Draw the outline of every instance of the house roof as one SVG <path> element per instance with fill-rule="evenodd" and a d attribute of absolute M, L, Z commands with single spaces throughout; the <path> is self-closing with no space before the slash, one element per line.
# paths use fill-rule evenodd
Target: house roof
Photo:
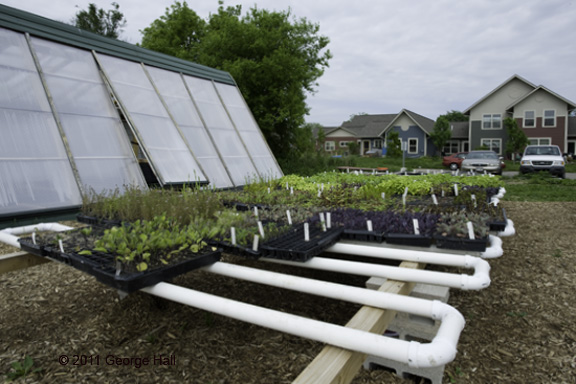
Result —
<path fill-rule="evenodd" d="M 454 139 L 468 139 L 469 135 L 469 122 L 465 121 L 467 122 L 449 122 L 452 133 L 451 138 Z"/>
<path fill-rule="evenodd" d="M 342 124 L 342 128 L 354 133 L 358 137 L 368 138 L 375 137 L 379 137 L 382 132 L 397 115 L 398 114 L 377 114 L 373 115 L 356 115 L 349 121 L 347 121 Z"/>
<path fill-rule="evenodd" d="M 189 75 L 232 85 L 236 85 L 231 75 L 227 72 L 219 70 L 153 51 L 115 39 L 109 38 L 77 28 L 71 25 L 49 19 L 0 4 L 0 26 L 5 28 L 73 46 L 79 48 L 90 50 L 105 54 L 178 72 Z"/>
<path fill-rule="evenodd" d="M 432 132 L 435 121 L 428 118 L 405 109 L 403 109 L 400 113 L 399 112 L 379 134 L 382 135 L 393 126 L 394 122 L 404 114 L 405 114 L 413 121 L 428 135 Z"/>
<path fill-rule="evenodd" d="M 471 110 L 482 102 L 490 97 L 503 87 L 515 79 L 519 80 L 523 82 L 533 88 L 537 88 L 537 86 L 527 80 L 516 74 L 511 77 L 482 98 L 477 101 L 471 106 L 466 109 L 463 113 L 467 115 L 470 114 Z"/>
<path fill-rule="evenodd" d="M 545 87 L 541 85 L 540 85 L 525 95 L 519 98 L 506 108 L 507 111 L 511 110 L 517 105 L 524 100 L 530 96 L 541 90 L 542 90 L 550 94 L 566 103 L 568 106 L 568 110 L 571 110 L 576 108 L 576 104 L 573 102 L 561 96 Z"/>

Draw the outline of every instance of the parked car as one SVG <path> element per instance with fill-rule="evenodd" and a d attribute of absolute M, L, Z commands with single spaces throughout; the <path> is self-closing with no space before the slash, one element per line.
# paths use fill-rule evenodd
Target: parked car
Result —
<path fill-rule="evenodd" d="M 523 174 L 542 171 L 555 175 L 561 178 L 565 178 L 565 160 L 560 149 L 557 145 L 530 145 L 526 147 L 520 163 L 520 173 Z"/>
<path fill-rule="evenodd" d="M 460 168 L 461 163 L 465 159 L 468 152 L 459 152 L 446 156 L 444 156 L 443 159 L 442 165 L 448 167 L 452 170 L 454 171 Z"/>
<path fill-rule="evenodd" d="M 461 171 L 471 171 L 481 173 L 490 173 L 500 175 L 502 175 L 502 170 L 505 166 L 503 158 L 493 151 L 479 150 L 475 151 L 470 151 L 462 162 L 461 167 Z"/>

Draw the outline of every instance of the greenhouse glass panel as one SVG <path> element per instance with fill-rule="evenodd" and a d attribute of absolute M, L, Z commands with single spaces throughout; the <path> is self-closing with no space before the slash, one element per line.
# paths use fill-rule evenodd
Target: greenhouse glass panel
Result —
<path fill-rule="evenodd" d="M 194 155 L 204 171 L 210 182 L 210 184 L 218 188 L 229 187 L 234 186 L 214 145 L 207 131 L 202 122 L 194 104 L 179 73 L 169 71 L 153 67 L 146 67 L 154 83 L 172 116 L 183 134 Z"/>
<path fill-rule="evenodd" d="M 228 111 L 235 126 L 246 145 L 249 153 L 262 177 L 275 179 L 281 177 L 282 173 L 257 124 L 237 87 L 219 83 L 217 82 L 216 87 L 223 101 L 224 105 Z"/>
<path fill-rule="evenodd" d="M 91 52 L 40 39 L 33 38 L 32 44 L 41 67 L 57 113 L 76 165 L 82 185 L 87 189 L 99 193 L 129 186 L 146 187 L 146 183 L 134 154 L 124 127 L 119 117 L 101 77 Z"/>
<path fill-rule="evenodd" d="M 243 143 L 231 122 L 221 102 L 211 81 L 188 76 L 184 76 L 185 80 L 202 117 L 213 139 L 232 178 L 235 185 L 244 185 L 248 182 L 259 176 L 245 148 Z"/>
<path fill-rule="evenodd" d="M 0 142 L 0 216 L 4 216 L 79 206 L 82 200 L 61 136 L 50 108 L 49 103 L 24 35 L 19 33 L 0 28 L 0 130 L 2 138 Z"/>
<path fill-rule="evenodd" d="M 151 163 L 151 167 L 155 170 L 161 184 L 174 183 L 182 183 L 194 181 L 207 181 L 206 177 L 197 163 L 173 121 L 171 120 L 158 95 L 154 89 L 141 64 L 99 54 L 97 56 L 119 100 L 132 121 Z"/>

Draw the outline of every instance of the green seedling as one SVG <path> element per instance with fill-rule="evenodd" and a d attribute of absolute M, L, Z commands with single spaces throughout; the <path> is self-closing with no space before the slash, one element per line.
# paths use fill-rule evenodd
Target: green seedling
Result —
<path fill-rule="evenodd" d="M 32 358 L 27 355 L 22 362 L 18 361 L 11 363 L 11 369 L 6 375 L 8 381 L 12 381 L 17 379 L 21 377 L 25 377 L 31 374 L 39 373 L 43 370 L 40 368 L 33 368 L 34 362 Z"/>

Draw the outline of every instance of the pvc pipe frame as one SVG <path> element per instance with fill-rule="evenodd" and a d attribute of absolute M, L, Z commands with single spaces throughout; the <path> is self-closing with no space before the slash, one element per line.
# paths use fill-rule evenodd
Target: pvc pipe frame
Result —
<path fill-rule="evenodd" d="M 320 257 L 315 257 L 305 262 L 297 262 L 275 259 L 260 258 L 260 260 L 287 265 L 344 273 L 389 278 L 395 280 L 429 284 L 443 286 L 465 290 L 478 290 L 490 286 L 490 280 L 489 276 L 490 266 L 486 260 L 468 255 L 460 255 L 432 252 L 406 250 L 339 242 L 326 250 L 326 252 L 399 260 L 458 267 L 471 268 L 475 269 L 473 275 L 447 273 L 425 270 L 411 269 L 351 261 L 340 260 Z"/>
<path fill-rule="evenodd" d="M 15 236 L 17 235 L 28 234 L 37 231 L 45 232 L 49 231 L 56 232 L 60 232 L 70 230 L 74 228 L 57 223 L 39 223 L 39 224 L 17 227 L 10 228 L 6 228 L 0 231 L 0 242 L 2 242 L 17 248 L 21 248 L 18 240 L 19 236 Z"/>
<path fill-rule="evenodd" d="M 444 365 L 455 358 L 458 339 L 465 323 L 463 316 L 454 308 L 439 301 L 429 301 L 332 283 L 324 282 L 218 262 L 203 269 L 207 271 L 284 288 L 346 300 L 379 307 L 405 311 L 442 320 L 441 326 L 435 338 L 428 344 L 396 339 L 372 333 L 294 315 L 232 300 L 166 283 L 161 283 L 142 289 L 146 293 L 243 321 L 350 350 L 406 363 L 413 367 L 423 368 Z"/>

